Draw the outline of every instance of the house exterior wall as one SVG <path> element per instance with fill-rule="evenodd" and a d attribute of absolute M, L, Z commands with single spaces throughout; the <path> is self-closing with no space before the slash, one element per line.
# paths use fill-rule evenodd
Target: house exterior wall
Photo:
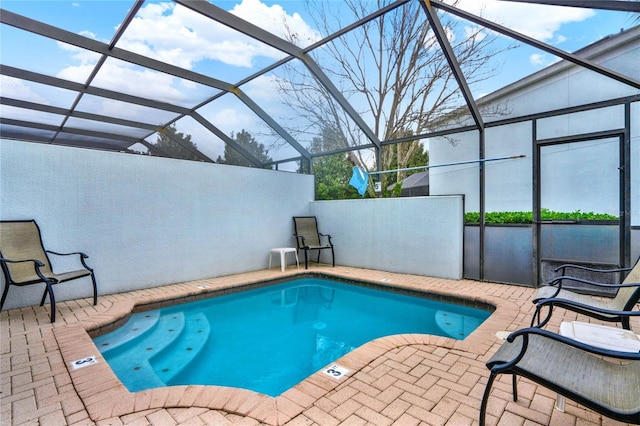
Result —
<path fill-rule="evenodd" d="M 491 158 L 526 154 L 526 158 L 484 163 L 485 177 L 485 211 L 532 211 L 532 167 L 534 130 L 539 140 L 624 128 L 624 106 L 619 105 L 594 110 L 486 128 L 484 158 Z M 555 153 L 546 149 L 547 159 L 543 158 L 544 185 L 542 189 L 543 206 L 557 211 L 573 211 L 577 209 L 619 215 L 618 194 L 612 191 L 612 182 L 618 183 L 618 152 L 610 153 L 611 147 L 618 143 L 607 140 L 588 145 L 559 147 L 558 150 L 572 149 L 573 153 Z M 508 105 L 508 114 L 498 118 L 505 119 L 639 94 L 639 90 L 580 67 L 561 62 L 488 96 L 479 101 L 481 109 L 489 105 Z M 636 80 L 640 80 L 640 26 L 626 33 L 598 43 L 580 54 L 593 61 Z M 479 211 L 479 164 L 430 169 L 430 195 L 465 194 L 465 211 Z M 471 131 L 443 138 L 434 138 L 429 141 L 430 164 L 440 164 L 479 159 L 479 132 Z M 640 102 L 634 102 L 631 109 L 631 226 L 640 226 Z M 557 154 L 563 161 L 555 165 L 549 158 Z M 573 183 L 573 190 L 560 193 L 569 181 Z M 605 141 L 605 148 L 599 149 L 595 146 Z"/>

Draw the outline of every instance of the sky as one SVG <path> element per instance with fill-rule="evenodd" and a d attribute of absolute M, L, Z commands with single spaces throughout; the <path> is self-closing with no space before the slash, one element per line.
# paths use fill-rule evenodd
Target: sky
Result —
<path fill-rule="evenodd" d="M 171 2 L 152 0 L 145 3 L 117 46 L 234 84 L 283 57 L 283 53 L 221 25 L 216 25 L 201 16 Z M 584 9 L 535 5 L 493 0 L 459 0 L 458 7 L 477 14 L 556 47 L 571 52 L 635 24 L 629 13 L 596 11 Z M 1 8 L 104 42 L 108 43 L 133 4 L 133 0 L 52 0 L 46 1 L 24 0 L 3 0 Z M 50 41 L 1 25 L 0 60 L 3 65 L 10 65 L 77 82 L 84 83 L 97 60 L 99 55 L 67 45 Z M 217 89 L 109 59 L 96 77 L 95 85 L 142 96 L 150 96 L 182 106 L 192 106 L 218 93 Z M 224 0 L 214 4 L 283 38 L 285 31 L 294 35 L 297 45 L 307 46 L 321 38 L 321 31 L 315 25 L 301 0 Z M 543 68 L 557 60 L 553 55 L 527 47 L 520 47 L 499 58 L 501 70 L 498 76 L 476 90 L 475 97 L 480 96 Z M 225 133 L 238 132 L 244 127 L 251 128 L 258 120 L 244 105 L 232 96 L 226 96 L 206 113 Z M 57 90 L 54 96 L 43 89 L 37 91 L 3 77 L 0 87 L 3 96 L 14 96 L 42 103 L 67 105 L 72 94 Z M 271 76 L 264 76 L 242 88 L 269 113 L 277 117 L 283 102 L 274 98 L 276 80 Z M 117 114 L 123 107 L 114 101 L 100 103 L 88 97 L 79 107 L 91 112 Z M 185 119 L 186 132 L 192 134 L 195 142 L 211 136 L 209 132 Z M 148 117 L 149 112 L 140 108 L 134 111 L 127 111 L 127 118 Z M 221 155 L 222 144 L 218 141 L 210 146 L 208 155 Z M 474 24 L 464 21 L 461 31 L 472 31 Z M 345 8 L 340 16 L 349 23 L 349 12 Z M 464 33 L 449 34 L 451 39 L 464 37 Z M 335 0 L 331 6 L 341 5 L 341 0 Z"/>

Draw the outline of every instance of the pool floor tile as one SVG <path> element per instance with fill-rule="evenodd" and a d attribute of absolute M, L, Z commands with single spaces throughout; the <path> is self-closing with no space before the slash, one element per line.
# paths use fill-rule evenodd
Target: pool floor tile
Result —
<path fill-rule="evenodd" d="M 531 288 L 465 280 L 457 281 L 355 268 L 314 265 L 310 271 L 350 279 L 358 279 L 429 291 L 442 297 L 453 295 L 496 306 L 495 312 L 471 335 L 462 341 L 442 337 L 416 334 L 397 335 L 373 340 L 335 362 L 351 371 L 338 381 L 319 372 L 275 398 L 245 390 L 212 386 L 177 386 L 130 393 L 118 380 L 99 353 L 86 330 L 111 328 L 118 320 L 122 321 L 137 304 L 166 304 L 171 298 L 189 301 L 213 291 L 240 285 L 304 274 L 304 270 L 265 270 L 116 294 L 100 296 L 98 306 L 92 306 L 89 298 L 58 303 L 57 323 L 49 324 L 49 307 L 33 306 L 0 312 L 0 425 L 171 425 L 175 424 L 304 426 L 361 425 L 476 425 L 480 401 L 489 375 L 484 363 L 502 344 L 495 332 L 516 330 L 529 325 L 534 307 L 530 300 L 535 290 Z M 554 409 L 555 393 L 522 378 L 518 382 L 519 400 L 513 403 L 510 377 L 501 377 L 495 382 L 487 410 L 488 425 L 584 424 L 621 425 L 567 399 L 565 413 Z M 561 321 L 590 319 L 563 310 L 555 314 L 547 329 L 557 330 Z M 98 358 L 96 364 L 74 370 L 70 363 L 91 356 Z M 635 318 L 631 325 L 640 328 L 640 318 Z"/>

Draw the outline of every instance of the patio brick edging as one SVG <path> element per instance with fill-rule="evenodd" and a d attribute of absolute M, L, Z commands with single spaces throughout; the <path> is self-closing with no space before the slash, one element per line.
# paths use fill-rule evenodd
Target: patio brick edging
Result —
<path fill-rule="evenodd" d="M 215 386 L 205 386 L 195 385 L 158 388 L 132 393 L 118 379 L 100 353 L 89 334 L 91 330 L 108 326 L 126 318 L 140 302 L 146 303 L 150 300 L 143 296 L 117 301 L 105 312 L 87 319 L 83 323 L 54 328 L 54 335 L 75 388 L 93 422 L 155 408 L 180 408 L 201 407 L 250 417 L 269 425 L 278 426 L 283 425 L 310 407 L 316 400 L 342 385 L 346 385 L 351 377 L 379 357 L 399 347 L 417 345 L 430 345 L 442 348 L 463 350 L 484 357 L 495 342 L 495 333 L 500 325 L 512 323 L 518 311 L 513 302 L 489 296 L 476 298 L 477 302 L 495 306 L 495 310 L 488 319 L 469 336 L 461 341 L 446 337 L 420 334 L 406 334 L 383 337 L 369 342 L 340 358 L 335 362 L 351 370 L 349 374 L 339 381 L 317 372 L 278 397 L 272 397 L 244 389 Z M 169 293 L 179 298 L 202 295 L 203 291 L 194 291 L 192 282 L 188 287 L 183 284 L 172 285 Z M 431 293 L 465 298 L 464 292 L 451 289 L 436 291 L 423 285 L 409 285 L 414 288 Z M 98 362 L 85 368 L 73 369 L 71 363 L 90 356 L 95 357 Z M 203 281 L 214 285 L 212 289 L 233 287 L 228 285 L 216 286 L 213 279 Z M 353 274 L 328 274 L 354 279 Z M 385 285 L 395 285 L 385 281 Z"/>

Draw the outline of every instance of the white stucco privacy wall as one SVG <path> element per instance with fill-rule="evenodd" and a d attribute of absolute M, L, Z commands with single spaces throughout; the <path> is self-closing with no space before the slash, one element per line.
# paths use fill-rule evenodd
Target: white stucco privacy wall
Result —
<path fill-rule="evenodd" d="M 320 232 L 330 234 L 335 247 L 336 263 L 342 265 L 454 279 L 462 279 L 463 267 L 463 221 L 464 197 L 452 195 L 440 197 L 421 197 L 328 201 L 319 201 L 311 203 L 311 212 L 318 217 Z M 329 255 L 323 253 L 321 261 L 326 262 L 330 260 Z"/>
<path fill-rule="evenodd" d="M 89 255 L 88 264 L 95 269 L 100 293 L 104 294 L 267 268 L 269 248 L 292 245 L 292 216 L 309 214 L 309 202 L 314 199 L 313 176 L 282 172 L 106 152 L 22 142 L 0 140 L 0 220 L 35 219 L 40 226 L 46 248 L 59 252 L 82 251 Z M 40 303 L 42 286 L 19 288 L 11 286 L 5 309 Z M 56 300 L 91 296 L 90 282 L 77 281 L 55 287 Z"/>
<path fill-rule="evenodd" d="M 88 264 L 95 269 L 100 295 L 267 268 L 270 248 L 293 245 L 293 225 L 291 217 L 297 215 L 317 215 L 321 232 L 331 233 L 336 244 L 336 264 L 457 279 L 462 278 L 462 252 L 463 196 L 374 199 L 313 202 L 313 176 L 282 172 L 89 150 L 33 143 L 0 140 L 0 220 L 34 219 L 39 223 L 46 249 L 62 252 L 83 251 L 89 255 Z M 4 309 L 39 304 L 43 286 L 11 287 Z M 86 278 L 55 287 L 57 301 L 91 296 L 90 280 Z M 72 260 L 52 257 L 51 261 L 63 271 L 80 267 L 75 255 Z"/>

